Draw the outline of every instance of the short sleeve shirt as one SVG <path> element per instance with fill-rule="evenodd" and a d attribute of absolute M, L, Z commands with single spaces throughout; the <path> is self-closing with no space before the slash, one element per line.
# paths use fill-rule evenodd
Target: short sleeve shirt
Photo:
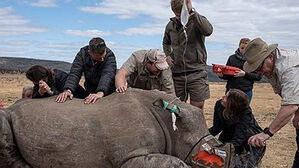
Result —
<path fill-rule="evenodd" d="M 155 89 L 168 92 L 168 91 L 173 90 L 173 86 L 172 73 L 170 69 L 163 70 L 158 76 L 153 75 L 147 70 L 145 66 L 146 58 L 146 54 L 149 50 L 140 50 L 135 52 L 129 57 L 129 58 L 122 66 L 121 68 L 125 69 L 127 71 L 129 78 L 129 85 L 132 87 L 148 90 L 152 90 Z"/>
<path fill-rule="evenodd" d="M 299 50 L 292 50 L 278 49 L 276 53 L 275 66 L 272 78 L 268 79 L 275 93 L 280 95 L 282 97 L 281 104 L 283 105 L 294 104 L 299 105 Z"/>

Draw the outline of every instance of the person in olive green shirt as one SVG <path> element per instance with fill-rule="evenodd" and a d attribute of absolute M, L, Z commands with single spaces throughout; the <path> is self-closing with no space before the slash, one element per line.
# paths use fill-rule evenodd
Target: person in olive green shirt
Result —
<path fill-rule="evenodd" d="M 183 101 L 187 101 L 189 94 L 190 96 L 190 104 L 198 107 L 203 109 L 204 103 L 206 99 L 210 98 L 210 94 L 207 74 L 206 67 L 207 58 L 207 54 L 205 46 L 205 37 L 211 35 L 213 31 L 213 28 L 211 24 L 207 19 L 207 18 L 201 15 L 192 8 L 191 0 L 186 1 L 189 12 L 189 19 L 186 25 L 186 30 L 187 38 L 185 37 L 184 28 L 180 20 L 180 16 L 184 0 L 171 0 L 171 8 L 176 17 L 171 18 L 165 29 L 163 41 L 163 48 L 165 53 L 167 57 L 167 61 L 172 68 L 173 77 L 176 95 Z"/>
<path fill-rule="evenodd" d="M 156 49 L 149 50 L 139 50 L 133 53 L 129 58 L 122 66 L 117 73 L 115 78 L 116 92 L 120 93 L 126 91 L 128 86 L 127 85 L 127 77 L 129 82 L 130 87 L 143 89 L 146 90 L 151 90 L 156 89 L 161 91 L 165 91 L 167 93 L 174 93 L 173 83 L 171 75 L 171 71 L 166 61 L 166 57 L 163 51 Z"/>

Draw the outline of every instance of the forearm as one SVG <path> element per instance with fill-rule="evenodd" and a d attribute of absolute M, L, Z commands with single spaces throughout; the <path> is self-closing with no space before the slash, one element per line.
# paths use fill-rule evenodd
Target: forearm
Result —
<path fill-rule="evenodd" d="M 269 127 L 270 132 L 274 134 L 275 133 L 278 131 L 289 122 L 295 113 L 298 109 L 298 106 L 296 105 L 282 105 L 280 109 L 277 116 L 276 117 L 272 122 Z"/>
<path fill-rule="evenodd" d="M 209 36 L 211 35 L 213 31 L 213 27 L 210 22 L 209 22 L 205 16 L 203 16 L 196 12 L 194 12 L 194 14 L 190 17 L 195 17 L 196 23 L 197 24 L 199 29 L 202 35 L 203 34 L 205 36 Z"/>
<path fill-rule="evenodd" d="M 126 84 L 126 76 L 127 78 L 126 73 L 127 75 L 126 71 L 126 69 L 125 71 L 122 67 L 117 73 L 115 79 L 115 84 L 116 88 L 117 88 Z"/>

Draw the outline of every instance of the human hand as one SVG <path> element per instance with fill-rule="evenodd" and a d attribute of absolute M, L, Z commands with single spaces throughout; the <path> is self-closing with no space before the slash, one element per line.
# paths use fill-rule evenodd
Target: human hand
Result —
<path fill-rule="evenodd" d="M 127 89 L 127 84 L 122 85 L 116 87 L 116 92 L 119 93 L 125 92 Z"/>
<path fill-rule="evenodd" d="M 270 137 L 269 135 L 262 132 L 263 133 L 260 133 L 250 137 L 248 140 L 248 144 L 253 146 L 254 147 L 259 147 L 266 146 L 266 139 L 267 141 Z"/>
<path fill-rule="evenodd" d="M 244 77 L 246 73 L 244 72 L 246 71 L 240 70 L 238 71 L 234 74 L 234 77 Z"/>
<path fill-rule="evenodd" d="M 175 64 L 173 62 L 175 61 L 169 56 L 166 57 L 166 62 L 168 63 L 169 67 L 171 67 Z"/>
<path fill-rule="evenodd" d="M 95 103 L 98 99 L 103 97 L 104 95 L 104 93 L 103 92 L 99 92 L 95 94 L 89 94 L 89 96 L 85 98 L 84 104 L 86 104 Z"/>
<path fill-rule="evenodd" d="M 40 80 L 39 83 L 39 90 L 38 91 L 40 95 L 44 95 L 47 91 L 47 93 L 51 93 L 51 89 L 50 88 L 46 82 L 42 80 Z"/>
<path fill-rule="evenodd" d="M 221 73 L 216 73 L 218 77 L 223 77 L 223 74 Z"/>
<path fill-rule="evenodd" d="M 68 97 L 72 100 L 73 98 L 73 94 L 72 93 L 68 91 L 64 91 L 63 93 L 60 93 L 56 99 L 56 102 L 61 103 L 65 102 L 66 101 Z"/>

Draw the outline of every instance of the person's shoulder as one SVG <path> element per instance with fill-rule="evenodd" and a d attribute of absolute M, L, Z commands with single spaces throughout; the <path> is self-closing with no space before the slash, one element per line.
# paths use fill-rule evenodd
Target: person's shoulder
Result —
<path fill-rule="evenodd" d="M 166 29 L 172 28 L 175 23 L 176 25 L 176 19 L 177 18 L 173 17 L 171 18 L 170 18 L 166 26 Z"/>
<path fill-rule="evenodd" d="M 59 69 L 54 69 L 52 70 L 56 73 L 54 74 L 68 74 L 64 71 Z"/>
<path fill-rule="evenodd" d="M 106 55 L 109 56 L 115 56 L 113 52 L 110 48 L 106 47 Z"/>
<path fill-rule="evenodd" d="M 250 121 L 253 116 L 252 110 L 249 106 L 248 108 L 244 109 L 240 114 L 239 116 L 242 121 Z"/>
<path fill-rule="evenodd" d="M 134 52 L 133 52 L 131 56 L 132 57 L 133 57 L 137 60 L 143 62 L 144 58 L 145 60 L 146 53 L 149 51 L 147 50 L 138 50 Z"/>
<path fill-rule="evenodd" d="M 229 56 L 229 58 L 230 60 L 235 59 L 237 58 L 237 54 L 235 53 Z"/>
<path fill-rule="evenodd" d="M 85 46 L 81 48 L 80 47 L 80 51 L 88 51 L 88 45 Z"/>

